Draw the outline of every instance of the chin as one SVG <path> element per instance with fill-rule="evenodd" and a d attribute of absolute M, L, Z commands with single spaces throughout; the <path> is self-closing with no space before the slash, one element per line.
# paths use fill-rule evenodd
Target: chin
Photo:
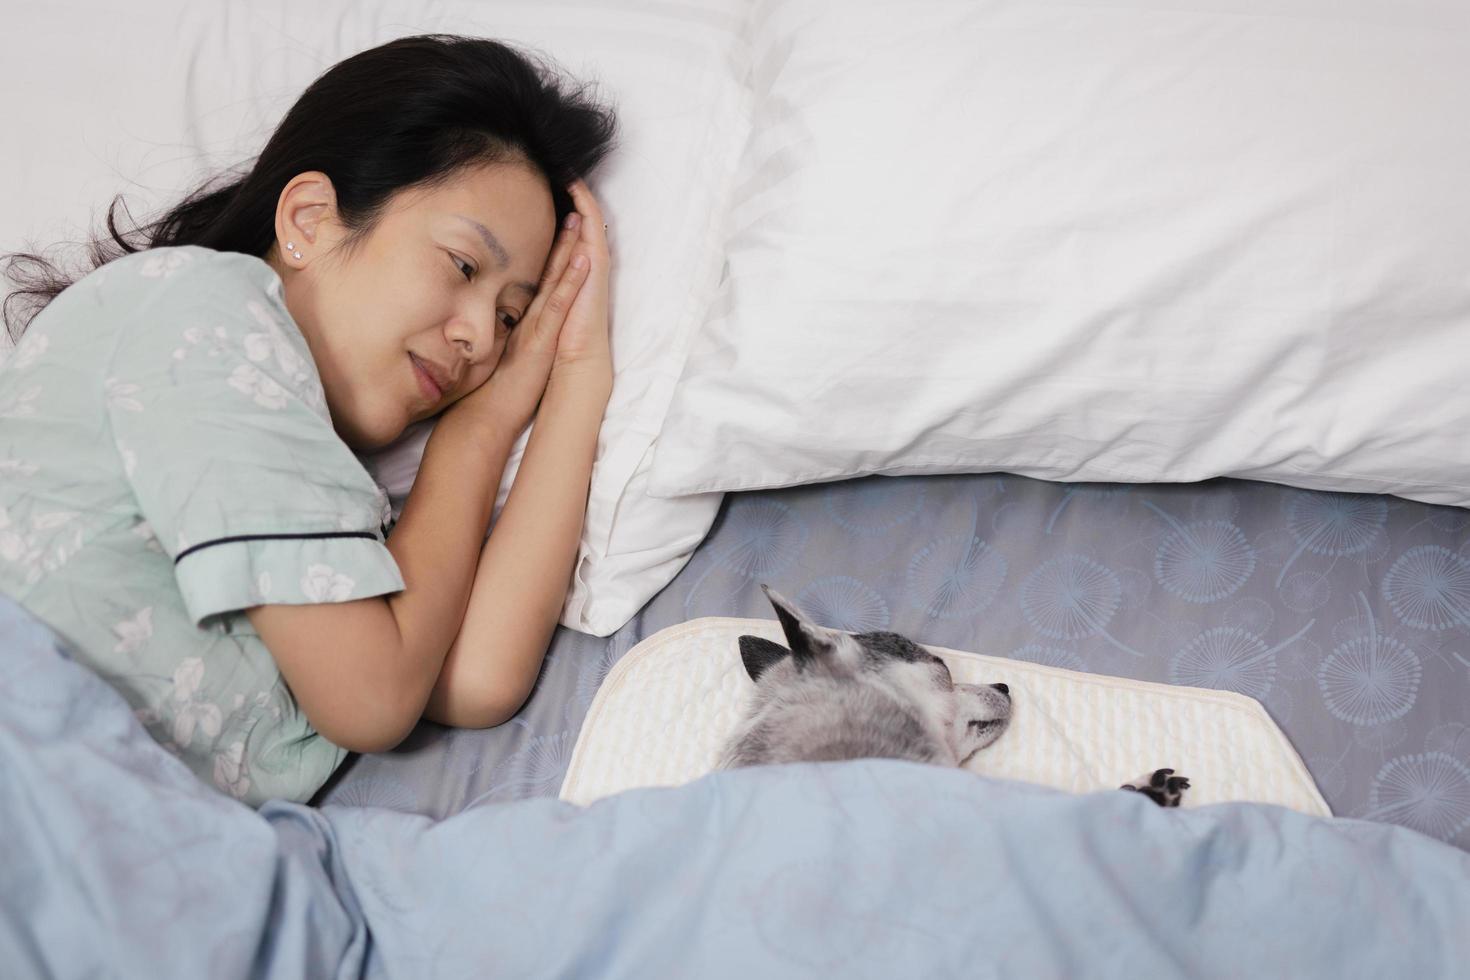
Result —
<path fill-rule="evenodd" d="M 359 453 L 368 453 L 384 448 L 396 440 L 406 429 L 408 420 L 403 418 L 371 418 L 367 419 L 351 419 L 335 426 L 339 435 L 350 448 Z"/>

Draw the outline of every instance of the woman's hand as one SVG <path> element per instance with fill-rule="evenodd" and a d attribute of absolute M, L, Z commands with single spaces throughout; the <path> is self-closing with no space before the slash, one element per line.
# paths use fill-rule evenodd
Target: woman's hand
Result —
<path fill-rule="evenodd" d="M 572 255 L 585 257 L 590 262 L 590 270 L 575 298 L 558 339 L 551 374 L 552 381 L 572 379 L 579 385 L 604 382 L 610 392 L 612 381 L 612 364 L 609 339 L 609 288 L 610 256 L 603 213 L 584 181 L 578 180 L 567 188 L 581 217 L 579 234 Z"/>
<path fill-rule="evenodd" d="M 524 429 L 536 412 L 558 354 L 560 337 L 593 265 L 584 254 L 579 257 L 581 216 L 572 211 L 560 231 L 549 256 L 537 292 L 522 319 L 511 332 L 504 352 L 486 383 L 451 405 L 446 414 L 474 415 L 507 427 L 513 435 Z"/>

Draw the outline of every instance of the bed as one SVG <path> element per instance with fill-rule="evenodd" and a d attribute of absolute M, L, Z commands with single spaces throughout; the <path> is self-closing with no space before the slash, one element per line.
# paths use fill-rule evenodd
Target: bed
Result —
<path fill-rule="evenodd" d="M 1371 495 L 1326 493 L 1229 478 L 1193 485 L 1067 485 L 997 474 L 868 478 L 830 484 L 731 494 L 690 564 L 629 623 L 606 639 L 559 628 L 532 697 L 516 718 L 495 730 L 461 731 L 424 723 L 393 753 L 355 758 L 320 795 L 317 802 L 380 806 L 442 818 L 474 802 L 557 795 L 587 708 L 611 666 L 639 641 L 668 625 L 707 615 L 774 618 L 759 586 L 770 583 L 826 625 L 857 631 L 887 628 L 932 644 L 1116 676 L 1235 691 L 1258 699 L 1295 745 L 1334 814 L 1398 823 L 1470 850 L 1470 625 L 1464 620 L 1466 576 L 1470 576 L 1470 515 L 1460 509 Z M 1056 590 L 1074 577 L 1087 586 L 1070 617 Z"/>
<path fill-rule="evenodd" d="M 1242 803 L 1165 810 L 1133 792 L 1071 793 L 934 766 L 889 760 L 767 766 L 716 773 L 675 788 L 629 790 L 584 806 L 544 798 L 473 804 L 444 821 L 379 807 L 268 802 L 258 812 L 205 785 L 145 733 L 119 694 L 64 653 L 53 634 L 0 596 L 0 819 L 0 950 L 10 976 L 410 977 L 699 975 L 706 976 L 1080 975 L 1454 975 L 1469 954 L 1470 856 L 1404 827 Z"/>
<path fill-rule="evenodd" d="M 482 732 L 421 723 L 394 751 L 351 758 L 307 806 L 274 802 L 255 812 L 192 778 L 45 629 L 0 595 L 0 956 L 24 975 L 703 975 L 1235 975 L 1452 974 L 1470 954 L 1470 581 L 1469 202 L 1470 131 L 1456 122 L 1470 79 L 1470 17 L 1460 4 L 1298 0 L 919 3 L 717 0 L 662 4 L 529 0 L 236 5 L 155 0 L 124 12 L 102 3 L 37 8 L 0 40 L 0 75 L 20 91 L 44 76 L 52 97 L 16 105 L 17 124 L 47 150 L 17 157 L 0 189 L 7 249 L 78 238 L 120 189 L 152 209 L 254 150 L 295 95 L 328 64 L 386 39 L 430 30 L 491 35 L 543 52 L 615 95 L 626 142 L 591 183 L 605 208 L 618 267 L 612 321 L 615 376 L 568 598 L 531 698 L 511 721 Z M 711 774 L 679 788 L 625 792 L 582 808 L 556 799 L 599 685 L 629 652 L 664 628 L 708 616 L 772 618 L 760 586 L 777 588 L 825 627 L 900 632 L 922 643 L 1090 674 L 1233 692 L 1260 702 L 1300 756 L 1334 818 L 1234 802 L 1160 812 L 1128 793 L 1070 793 L 882 760 Z M 401 509 L 431 427 L 422 424 L 364 463 Z M 98 95 L 97 77 L 137 76 L 125 104 Z M 130 44 L 178 41 L 140 76 Z M 528 432 L 513 449 L 494 514 L 513 484 Z"/>

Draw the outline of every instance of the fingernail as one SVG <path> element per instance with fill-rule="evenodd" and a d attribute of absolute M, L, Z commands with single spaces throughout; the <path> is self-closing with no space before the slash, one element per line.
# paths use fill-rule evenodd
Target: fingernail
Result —
<path fill-rule="evenodd" d="M 571 264 L 574 268 L 583 269 L 589 264 L 586 256 L 579 254 L 572 257 Z"/>
<path fill-rule="evenodd" d="M 577 228 L 580 223 L 580 215 L 576 211 L 568 214 L 565 220 L 565 226 L 568 230 Z"/>

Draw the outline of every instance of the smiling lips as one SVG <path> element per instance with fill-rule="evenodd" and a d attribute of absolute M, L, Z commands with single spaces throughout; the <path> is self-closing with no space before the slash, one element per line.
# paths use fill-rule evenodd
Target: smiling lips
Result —
<path fill-rule="evenodd" d="M 437 365 L 422 360 L 410 352 L 409 356 L 415 371 L 416 378 L 422 391 L 432 404 L 437 404 L 451 385 L 451 381 Z"/>

